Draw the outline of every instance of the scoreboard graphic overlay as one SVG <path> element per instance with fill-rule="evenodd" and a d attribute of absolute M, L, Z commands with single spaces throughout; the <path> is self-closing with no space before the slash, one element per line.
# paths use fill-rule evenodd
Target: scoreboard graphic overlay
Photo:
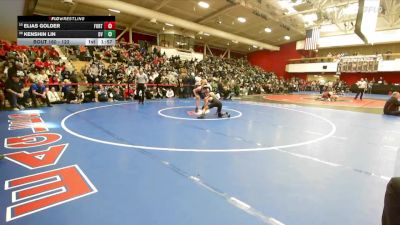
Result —
<path fill-rule="evenodd" d="M 17 41 L 18 45 L 79 45 L 106 46 L 115 45 L 116 33 L 116 29 L 115 16 L 18 16 L 18 37 Z"/>

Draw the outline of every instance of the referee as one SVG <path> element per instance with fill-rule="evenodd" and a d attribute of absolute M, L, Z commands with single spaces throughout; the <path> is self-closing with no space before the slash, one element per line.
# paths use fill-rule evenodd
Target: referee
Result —
<path fill-rule="evenodd" d="M 140 73 L 136 75 L 136 82 L 137 84 L 136 93 L 139 99 L 139 104 L 144 104 L 145 93 L 146 85 L 148 82 L 148 77 L 144 72 L 142 68 L 140 68 L 139 72 Z"/>

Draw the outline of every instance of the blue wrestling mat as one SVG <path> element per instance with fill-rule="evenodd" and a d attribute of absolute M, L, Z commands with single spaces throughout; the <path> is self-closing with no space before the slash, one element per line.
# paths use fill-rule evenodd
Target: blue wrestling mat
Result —
<path fill-rule="evenodd" d="M 380 115 L 291 105 L 233 101 L 223 102 L 223 111 L 230 114 L 231 118 L 217 118 L 216 109 L 211 109 L 204 119 L 197 119 L 193 100 L 159 100 L 139 105 L 135 102 L 99 103 L 75 105 L 58 105 L 51 108 L 13 112 L 2 111 L 0 125 L 1 137 L 4 142 L 1 154 L 6 154 L 6 159 L 0 161 L 2 189 L 0 193 L 0 224 L 31 225 L 110 224 L 127 225 L 205 225 L 241 225 L 245 224 L 296 225 L 375 225 L 380 223 L 385 187 L 390 177 L 400 174 L 400 157 L 398 153 L 400 142 L 399 119 Z"/>

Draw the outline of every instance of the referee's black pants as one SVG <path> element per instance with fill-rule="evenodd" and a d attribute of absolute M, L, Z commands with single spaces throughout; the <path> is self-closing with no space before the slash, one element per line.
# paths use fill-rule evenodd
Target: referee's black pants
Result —
<path fill-rule="evenodd" d="M 354 99 L 357 99 L 360 94 L 360 99 L 361 101 L 365 90 L 366 89 L 360 88 L 358 88 L 357 93 Z"/>
<path fill-rule="evenodd" d="M 217 107 L 218 116 L 219 114 L 220 116 L 222 109 L 222 103 L 217 99 L 213 99 L 211 103 L 210 102 L 208 106 L 211 110 L 211 108 Z"/>
<path fill-rule="evenodd" d="M 143 83 L 138 83 L 137 86 L 136 93 L 138 97 L 139 101 L 139 103 L 144 103 L 145 93 L 145 84 Z M 141 94 L 140 96 L 140 92 L 141 90 Z"/>

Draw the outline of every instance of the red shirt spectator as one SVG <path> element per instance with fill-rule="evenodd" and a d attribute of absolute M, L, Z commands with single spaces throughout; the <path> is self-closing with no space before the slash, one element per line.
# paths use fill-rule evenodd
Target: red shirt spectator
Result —
<path fill-rule="evenodd" d="M 24 87 L 30 87 L 32 84 L 31 80 L 28 76 L 24 76 L 23 81 L 22 79 Z"/>
<path fill-rule="evenodd" d="M 158 65 L 160 62 L 158 57 L 155 57 L 153 61 L 154 66 L 155 65 Z"/>
<path fill-rule="evenodd" d="M 58 66 L 56 66 L 56 72 L 61 72 L 65 71 L 65 64 L 64 63 Z"/>
<path fill-rule="evenodd" d="M 5 55 L 6 57 L 7 52 L 3 49 L 0 49 L 0 56 L 4 57 Z"/>
<path fill-rule="evenodd" d="M 47 68 L 51 67 L 53 63 L 49 60 L 46 60 L 44 63 L 44 67 Z"/>
<path fill-rule="evenodd" d="M 37 58 L 35 62 L 35 67 L 39 69 L 43 69 L 45 66 L 43 62 L 42 62 L 40 58 Z"/>
<path fill-rule="evenodd" d="M 124 98 L 126 99 L 130 97 L 128 96 L 133 96 L 134 94 L 134 90 L 131 88 L 133 87 L 129 88 L 130 89 L 126 88 L 124 91 Z"/>
<path fill-rule="evenodd" d="M 58 84 L 59 82 L 59 77 L 55 75 L 54 76 L 50 76 L 49 80 L 49 84 Z"/>

